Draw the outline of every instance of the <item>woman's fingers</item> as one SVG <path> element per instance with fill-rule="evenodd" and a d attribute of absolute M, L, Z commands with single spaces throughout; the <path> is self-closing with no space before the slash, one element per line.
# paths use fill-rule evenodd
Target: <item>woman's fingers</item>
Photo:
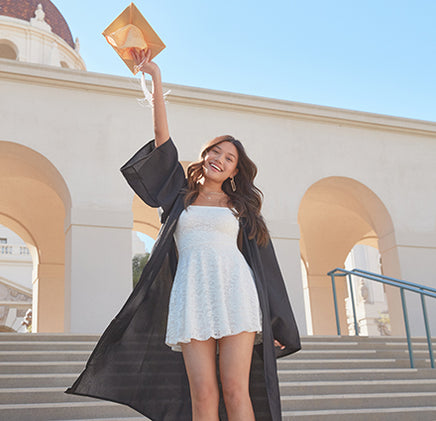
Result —
<path fill-rule="evenodd" d="M 147 60 L 147 62 L 150 61 L 151 57 L 151 52 L 152 54 L 151 48 L 148 48 L 146 52 L 145 53 L 145 57 Z"/>
<path fill-rule="evenodd" d="M 136 65 L 138 65 L 139 61 L 138 55 L 137 54 L 137 50 L 135 48 L 131 48 L 130 51 L 133 57 L 135 64 Z"/>
<path fill-rule="evenodd" d="M 281 348 L 279 349 L 285 349 L 285 346 L 281 344 L 278 340 L 274 340 L 274 346 L 279 347 Z"/>
<path fill-rule="evenodd" d="M 143 71 L 147 72 L 147 69 L 144 67 L 150 62 L 151 54 L 151 49 L 144 50 L 132 49 L 135 51 L 132 51 L 134 56 L 136 69 L 145 72 Z"/>

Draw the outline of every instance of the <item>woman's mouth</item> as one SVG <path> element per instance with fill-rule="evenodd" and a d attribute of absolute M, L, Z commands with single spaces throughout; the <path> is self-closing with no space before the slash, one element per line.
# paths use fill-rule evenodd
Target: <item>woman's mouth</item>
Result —
<path fill-rule="evenodd" d="M 211 163 L 209 164 L 211 168 L 215 171 L 220 172 L 224 171 L 216 165 L 217 164 Z"/>

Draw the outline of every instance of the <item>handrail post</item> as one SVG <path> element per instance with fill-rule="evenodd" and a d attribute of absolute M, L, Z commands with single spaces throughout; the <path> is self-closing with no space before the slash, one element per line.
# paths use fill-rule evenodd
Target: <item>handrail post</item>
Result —
<path fill-rule="evenodd" d="M 408 347 L 410 364 L 411 368 L 415 368 L 414 363 L 413 353 L 411 341 L 409 325 L 408 318 L 406 300 L 405 302 L 404 288 L 400 287 L 401 298 L 403 311 L 404 320 L 406 332 L 407 341 Z"/>
<path fill-rule="evenodd" d="M 432 347 L 431 334 L 430 327 L 428 321 L 427 308 L 426 310 L 425 298 L 423 294 L 420 294 L 423 313 L 425 327 L 429 353 L 431 366 L 433 368 L 435 368 L 433 352 Z"/>
<path fill-rule="evenodd" d="M 357 320 L 356 310 L 355 306 L 354 293 L 352 282 L 351 274 L 348 274 L 349 285 L 351 298 L 352 307 L 354 324 L 355 334 L 357 336 L 359 336 L 359 328 Z"/>
<path fill-rule="evenodd" d="M 331 273 L 330 276 L 331 276 L 332 284 L 333 295 L 334 301 L 334 305 L 336 321 L 337 333 L 339 337 L 341 335 L 341 333 L 338 310 L 337 299 L 335 283 L 335 277 L 333 273 Z"/>

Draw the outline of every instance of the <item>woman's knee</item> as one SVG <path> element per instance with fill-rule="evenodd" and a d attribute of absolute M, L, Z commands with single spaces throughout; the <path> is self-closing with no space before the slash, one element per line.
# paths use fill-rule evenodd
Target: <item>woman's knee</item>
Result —
<path fill-rule="evenodd" d="M 226 376 L 226 378 L 222 380 L 222 387 L 223 395 L 226 405 L 237 406 L 245 403 L 250 400 L 249 389 L 247 382 L 243 379 L 237 378 L 239 377 Z"/>
<path fill-rule="evenodd" d="M 211 382 L 199 381 L 195 385 L 191 385 L 191 398 L 194 405 L 199 409 L 204 408 L 218 407 L 219 401 L 219 393 L 218 386 L 215 382 Z"/>

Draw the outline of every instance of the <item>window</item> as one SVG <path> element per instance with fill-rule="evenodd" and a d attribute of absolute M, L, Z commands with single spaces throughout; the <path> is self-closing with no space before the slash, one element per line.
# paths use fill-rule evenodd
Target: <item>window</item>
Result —
<path fill-rule="evenodd" d="M 7 238 L 0 237 L 0 244 L 7 244 Z"/>
<path fill-rule="evenodd" d="M 0 40 L 0 58 L 6 59 L 17 60 L 18 58 L 18 54 L 15 45 L 10 42 L 6 40 Z"/>

